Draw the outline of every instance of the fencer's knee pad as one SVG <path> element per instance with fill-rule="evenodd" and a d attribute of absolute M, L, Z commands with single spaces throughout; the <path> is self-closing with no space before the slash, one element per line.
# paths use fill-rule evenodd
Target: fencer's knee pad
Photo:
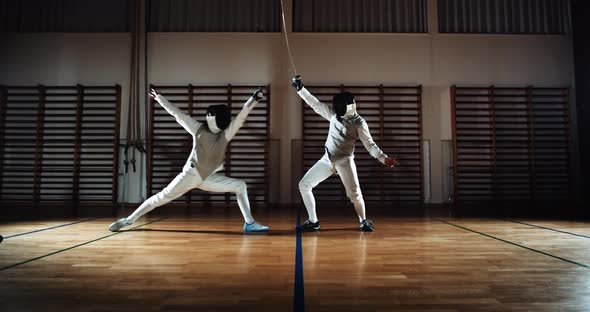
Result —
<path fill-rule="evenodd" d="M 361 202 L 363 199 L 362 193 L 360 192 L 354 192 L 348 196 L 351 202 L 354 203 Z"/>
<path fill-rule="evenodd" d="M 307 183 L 306 184 L 305 180 L 301 180 L 298 185 L 299 187 L 300 192 L 304 192 L 311 191 L 313 187 Z"/>
<path fill-rule="evenodd" d="M 161 192 L 164 198 L 169 199 L 169 198 L 173 198 L 177 197 L 179 192 L 173 188 L 171 188 L 165 187 Z"/>
<path fill-rule="evenodd" d="M 236 194 L 240 194 L 246 192 L 247 190 L 247 184 L 243 181 L 239 181 L 236 185 L 236 186 L 235 190 Z"/>

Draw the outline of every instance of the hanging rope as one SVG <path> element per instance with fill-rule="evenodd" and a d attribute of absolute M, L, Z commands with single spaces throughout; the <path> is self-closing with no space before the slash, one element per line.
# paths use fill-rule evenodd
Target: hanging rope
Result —
<path fill-rule="evenodd" d="M 283 0 L 281 0 L 281 11 L 282 15 L 283 31 L 285 38 L 286 45 L 288 50 L 289 58 L 290 56 L 291 67 L 295 75 L 297 75 L 297 71 L 294 62 L 293 57 L 290 46 L 287 33 L 285 17 L 285 13 Z"/>
<path fill-rule="evenodd" d="M 135 22 L 132 34 L 132 45 L 130 71 L 129 106 L 127 122 L 126 144 L 125 145 L 124 156 L 125 174 L 128 173 L 130 163 L 134 172 L 137 172 L 135 156 L 136 152 L 145 153 L 145 150 L 139 137 L 140 131 L 140 125 L 139 94 L 140 90 L 139 85 L 140 80 L 139 79 L 140 68 L 139 63 L 141 40 L 139 35 L 141 30 L 140 23 L 141 9 L 140 0 L 135 1 L 134 23 Z M 131 150 L 131 155 L 128 154 Z"/>

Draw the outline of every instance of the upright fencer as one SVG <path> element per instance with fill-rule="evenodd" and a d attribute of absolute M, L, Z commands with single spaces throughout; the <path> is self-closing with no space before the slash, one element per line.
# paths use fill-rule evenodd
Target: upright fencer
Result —
<path fill-rule="evenodd" d="M 333 106 L 321 102 L 308 91 L 303 85 L 301 76 L 297 75 L 292 80 L 292 86 L 296 88 L 298 94 L 315 112 L 330 122 L 329 132 L 325 144 L 325 154 L 315 165 L 310 168 L 299 183 L 300 192 L 309 218 L 301 227 L 301 231 L 316 231 L 320 229 L 320 224 L 316 212 L 316 205 L 312 189 L 335 173 L 339 175 L 346 191 L 347 196 L 353 204 L 357 213 L 362 231 L 374 231 L 374 224 L 366 218 L 365 206 L 358 179 L 354 157 L 355 142 L 360 139 L 368 152 L 386 166 L 391 167 L 399 165 L 398 161 L 393 157 L 387 156 L 377 145 L 372 138 L 366 121 L 356 112 L 356 103 L 353 95 L 347 92 L 340 93 L 333 97 Z"/>
<path fill-rule="evenodd" d="M 154 99 L 187 131 L 192 135 L 193 145 L 192 150 L 181 173 L 176 176 L 171 183 L 158 193 L 150 197 L 137 208 L 130 216 L 118 220 L 109 226 L 109 230 L 117 231 L 126 226 L 133 224 L 137 219 L 156 208 L 176 199 L 192 189 L 199 189 L 212 192 L 232 192 L 236 194 L 238 204 L 245 221 L 243 228 L 245 232 L 263 232 L 268 231 L 269 227 L 257 223 L 252 216 L 247 191 L 247 187 L 244 181 L 222 175 L 216 172 L 222 170 L 228 143 L 232 140 L 245 121 L 250 112 L 263 97 L 262 89 L 258 89 L 247 101 L 235 119 L 231 120 L 231 112 L 228 106 L 223 104 L 209 106 L 205 118 L 207 122 L 199 122 L 183 112 L 158 93 L 152 89 L 149 95 Z"/>

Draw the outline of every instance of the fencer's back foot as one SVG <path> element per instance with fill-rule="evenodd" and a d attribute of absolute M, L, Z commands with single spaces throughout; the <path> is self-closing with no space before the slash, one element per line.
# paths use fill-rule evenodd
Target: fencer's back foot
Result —
<path fill-rule="evenodd" d="M 120 230 L 122 228 L 126 226 L 130 225 L 130 223 L 128 223 L 126 218 L 122 218 L 112 223 L 108 228 L 111 232 L 116 232 Z"/>

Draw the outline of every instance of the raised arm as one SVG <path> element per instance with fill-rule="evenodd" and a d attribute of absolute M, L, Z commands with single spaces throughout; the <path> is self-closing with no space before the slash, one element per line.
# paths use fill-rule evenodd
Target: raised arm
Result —
<path fill-rule="evenodd" d="M 318 114 L 327 120 L 330 120 L 335 113 L 331 106 L 321 102 L 306 89 L 302 84 L 301 77 L 298 75 L 292 79 L 292 84 L 297 90 L 298 95 Z"/>
<path fill-rule="evenodd" d="M 156 100 L 169 114 L 173 116 L 180 125 L 187 131 L 193 135 L 196 133 L 201 124 L 188 115 L 183 112 L 177 107 L 172 104 L 165 98 L 161 95 L 156 92 L 155 90 L 151 89 L 150 92 L 150 96 Z"/>
<path fill-rule="evenodd" d="M 230 124 L 225 130 L 225 136 L 228 141 L 232 140 L 244 123 L 247 117 L 251 111 L 258 103 L 263 97 L 262 88 L 259 88 L 245 103 L 242 109 L 235 119 L 232 120 Z"/>
<path fill-rule="evenodd" d="M 362 142 L 364 146 L 370 154 L 372 156 L 377 159 L 383 164 L 389 167 L 393 167 L 399 164 L 395 158 L 388 157 L 378 146 L 373 140 L 369 130 L 368 124 L 363 120 L 360 127 L 358 129 L 359 138 Z"/>

